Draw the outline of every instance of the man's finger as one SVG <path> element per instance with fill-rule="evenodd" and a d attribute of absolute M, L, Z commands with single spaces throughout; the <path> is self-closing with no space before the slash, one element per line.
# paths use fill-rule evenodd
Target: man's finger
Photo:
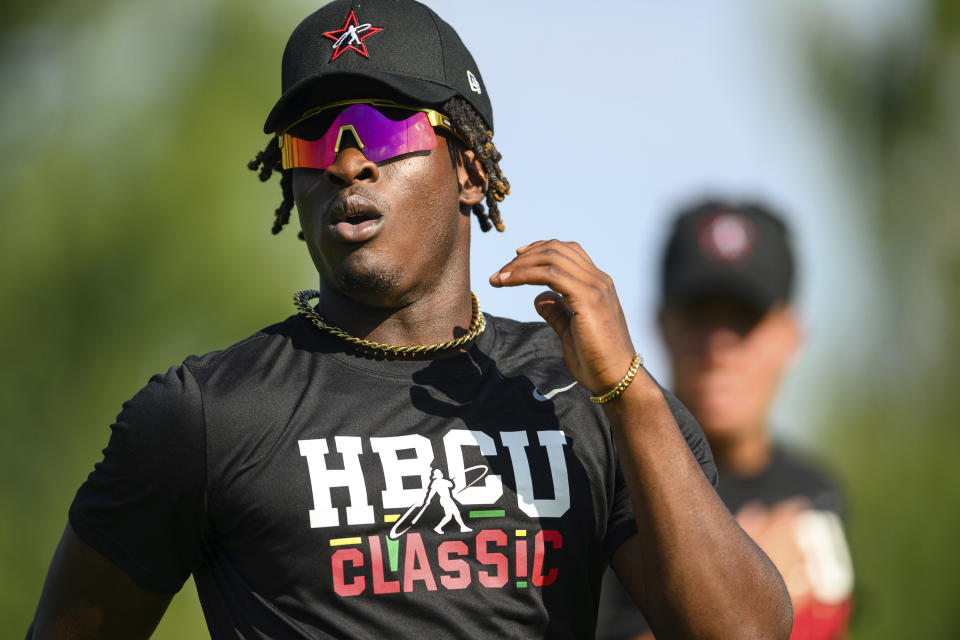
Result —
<path fill-rule="evenodd" d="M 575 265 L 539 264 L 529 265 L 521 263 L 508 265 L 501 271 L 490 277 L 490 285 L 497 287 L 507 286 L 512 287 L 526 285 L 536 285 L 545 286 L 558 293 L 568 297 L 567 303 L 572 309 L 578 305 L 580 299 L 588 300 L 591 281 L 584 278 L 583 274 L 572 273 L 565 267 Z"/>
<path fill-rule="evenodd" d="M 546 241 L 538 240 L 523 246 L 516 249 L 516 253 L 519 255 L 526 252 L 531 248 L 538 245 L 542 244 Z"/>
<path fill-rule="evenodd" d="M 571 314 L 563 305 L 561 295 L 552 291 L 546 291 L 537 295 L 534 301 L 535 308 L 538 313 L 559 336 L 563 336 L 568 330 Z"/>
<path fill-rule="evenodd" d="M 490 276 L 489 282 L 494 286 L 514 286 L 522 284 L 544 284 L 561 293 L 569 295 L 570 291 L 555 287 L 564 276 L 569 276 L 579 283 L 589 286 L 596 280 L 599 273 L 593 266 L 583 264 L 579 258 L 574 255 L 552 249 L 544 249 L 519 255 Z M 527 279 L 520 274 L 536 272 L 538 277 L 543 274 L 553 275 L 557 282 L 549 282 Z"/>
<path fill-rule="evenodd" d="M 520 255 L 525 254 L 529 255 L 541 252 L 547 252 L 561 254 L 574 261 L 586 268 L 594 268 L 595 266 L 590 258 L 578 243 L 574 242 L 566 242 L 553 239 L 546 241 L 536 241 L 518 249 L 516 254 Z"/>
<path fill-rule="evenodd" d="M 571 250 L 575 252 L 582 257 L 585 261 L 591 265 L 595 264 L 584 249 L 576 241 L 572 241 L 567 244 Z"/>

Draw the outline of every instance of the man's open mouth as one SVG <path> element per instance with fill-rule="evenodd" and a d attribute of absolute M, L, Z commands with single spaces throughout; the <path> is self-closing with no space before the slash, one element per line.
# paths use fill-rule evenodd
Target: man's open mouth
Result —
<path fill-rule="evenodd" d="M 365 198 L 359 197 L 352 197 L 336 202 L 330 209 L 330 222 L 334 235 L 339 239 L 346 242 L 363 242 L 373 237 L 381 229 L 383 216 L 377 208 Z"/>

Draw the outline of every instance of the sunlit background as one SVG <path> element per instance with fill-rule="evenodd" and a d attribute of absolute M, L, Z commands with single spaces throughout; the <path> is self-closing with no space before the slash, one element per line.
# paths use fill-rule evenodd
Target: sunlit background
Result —
<path fill-rule="evenodd" d="M 793 227 L 801 265 L 799 300 L 808 342 L 775 412 L 777 435 L 828 460 L 846 488 L 850 537 L 857 577 L 853 638 L 960 638 L 954 600 L 960 592 L 960 484 L 953 464 L 960 446 L 960 329 L 960 175 L 960 3 L 945 0 L 876 0 L 545 2 L 435 0 L 431 5 L 458 30 L 479 64 L 495 107 L 496 139 L 514 193 L 502 205 L 507 232 L 474 235 L 474 287 L 485 311 L 532 320 L 534 290 L 493 291 L 485 279 L 531 239 L 577 239 L 617 284 L 636 344 L 662 381 L 670 375 L 654 326 L 658 267 L 667 221 L 677 207 L 703 195 L 762 199 L 782 210 Z M 293 226 L 274 238 L 268 230 L 281 193 L 276 180 L 264 186 L 243 166 L 267 141 L 260 126 L 279 89 L 279 58 L 289 30 L 320 3 L 297 0 L 84 0 L 8 0 L 0 11 L 0 305 L 0 399 L 3 418 L 0 505 L 0 637 L 23 636 L 74 492 L 98 459 L 119 406 L 154 374 L 192 354 L 222 348 L 293 312 L 291 291 L 316 285 L 316 275 Z M 180 640 L 207 636 L 191 581 L 173 604 L 154 637 Z"/>

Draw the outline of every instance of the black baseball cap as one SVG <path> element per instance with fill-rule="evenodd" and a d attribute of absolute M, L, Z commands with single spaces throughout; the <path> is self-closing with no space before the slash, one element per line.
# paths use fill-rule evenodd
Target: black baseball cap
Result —
<path fill-rule="evenodd" d="M 487 90 L 475 61 L 453 28 L 426 6 L 413 0 L 337 0 L 327 4 L 307 17 L 295 28 L 286 45 L 282 60 L 282 94 L 266 119 L 263 132 L 270 134 L 281 130 L 311 107 L 348 98 L 381 97 L 384 92 L 410 100 L 418 106 L 436 106 L 457 94 L 473 105 L 491 131 L 493 127 L 492 108 Z"/>
<path fill-rule="evenodd" d="M 662 276 L 662 296 L 665 305 L 686 305 L 705 298 L 727 298 L 741 302 L 759 311 L 765 311 L 775 304 L 790 301 L 793 292 L 795 265 L 789 232 L 782 218 L 763 205 L 755 204 L 736 205 L 715 201 L 705 201 L 682 211 L 676 219 L 665 252 Z"/>

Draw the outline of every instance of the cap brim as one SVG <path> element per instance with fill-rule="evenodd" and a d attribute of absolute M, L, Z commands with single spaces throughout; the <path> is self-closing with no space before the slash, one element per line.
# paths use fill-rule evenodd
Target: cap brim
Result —
<path fill-rule="evenodd" d="M 416 103 L 427 105 L 436 105 L 447 100 L 457 93 L 452 89 L 432 82 L 406 76 L 399 76 L 383 72 L 372 71 L 362 74 L 347 72 L 334 72 L 303 79 L 288 89 L 273 106 L 264 124 L 264 133 L 272 134 L 294 120 L 308 109 L 329 102 L 351 98 L 376 97 L 372 92 L 394 92 Z"/>
<path fill-rule="evenodd" d="M 744 304 L 758 311 L 766 311 L 781 299 L 773 289 L 760 280 L 753 278 L 747 273 L 724 270 L 715 270 L 711 273 L 700 272 L 678 275 L 668 287 L 665 298 L 668 304 L 686 305 L 710 298 L 721 298 L 733 300 Z"/>

